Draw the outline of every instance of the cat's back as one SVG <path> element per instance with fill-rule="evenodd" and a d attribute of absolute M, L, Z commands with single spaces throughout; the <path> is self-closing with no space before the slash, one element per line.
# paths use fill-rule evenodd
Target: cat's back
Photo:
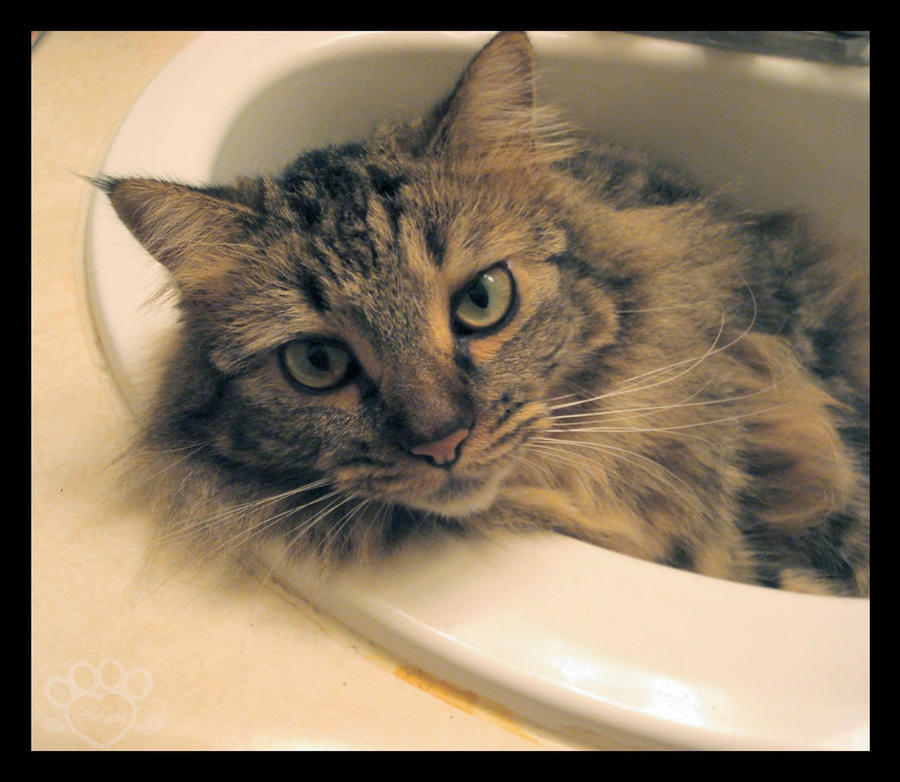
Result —
<path fill-rule="evenodd" d="M 597 199 L 617 209 L 630 209 L 701 202 L 705 198 L 704 191 L 690 176 L 672 167 L 654 162 L 642 152 L 620 146 L 604 140 L 584 139 L 578 152 L 565 160 L 560 167 L 567 175 L 586 188 Z"/>
<path fill-rule="evenodd" d="M 734 300 L 756 331 L 774 335 L 791 343 L 803 364 L 842 401 L 858 405 L 869 393 L 869 274 L 867 254 L 819 237 L 804 214 L 754 211 L 735 208 L 726 195 L 711 192 L 682 170 L 652 161 L 645 153 L 593 138 L 584 142 L 579 152 L 561 163 L 560 170 L 584 192 L 605 208 L 597 213 L 597 220 L 609 219 L 609 209 L 630 215 L 626 218 L 639 227 L 651 210 L 654 222 L 667 223 L 680 232 L 695 232 L 698 242 L 715 232 L 730 241 L 710 250 L 713 257 L 738 271 L 740 284 Z M 673 263 L 682 262 L 684 275 L 691 276 L 693 257 L 672 258 Z"/>

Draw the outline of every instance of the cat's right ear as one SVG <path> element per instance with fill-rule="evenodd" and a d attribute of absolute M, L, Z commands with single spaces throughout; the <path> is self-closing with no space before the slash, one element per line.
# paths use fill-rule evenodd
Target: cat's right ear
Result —
<path fill-rule="evenodd" d="M 177 286 L 185 297 L 208 297 L 220 292 L 231 273 L 237 271 L 250 253 L 251 225 L 260 218 L 256 211 L 239 200 L 229 191 L 213 189 L 207 190 L 160 180 L 136 178 L 94 180 L 107 194 L 119 218 L 147 250 L 172 273 Z"/>

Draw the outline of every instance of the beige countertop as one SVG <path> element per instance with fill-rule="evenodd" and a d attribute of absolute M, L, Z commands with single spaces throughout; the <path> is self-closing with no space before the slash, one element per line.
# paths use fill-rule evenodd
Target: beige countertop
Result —
<path fill-rule="evenodd" d="M 93 332 L 83 273 L 84 223 L 92 188 L 79 176 L 99 172 L 105 150 L 127 110 L 156 72 L 195 36 L 184 32 L 47 32 L 32 51 L 32 747 L 36 749 L 556 749 L 574 746 L 519 722 L 501 708 L 436 681 L 381 652 L 311 608 L 256 583 L 216 584 L 189 568 L 172 568 L 165 578 L 144 563 L 153 522 L 144 508 L 124 506 L 114 500 L 112 464 L 127 442 L 134 424 L 118 395 Z"/>

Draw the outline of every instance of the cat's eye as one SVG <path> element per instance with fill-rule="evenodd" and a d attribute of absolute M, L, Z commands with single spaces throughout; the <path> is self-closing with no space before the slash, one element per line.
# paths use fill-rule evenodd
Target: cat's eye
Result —
<path fill-rule="evenodd" d="M 479 274 L 464 287 L 454 299 L 454 323 L 458 330 L 464 333 L 471 333 L 485 330 L 500 326 L 505 320 L 512 310 L 515 298 L 515 288 L 512 276 L 504 265 L 495 265 Z"/>
<path fill-rule="evenodd" d="M 349 352 L 339 345 L 322 339 L 309 338 L 295 340 L 283 346 L 281 350 L 281 364 L 288 377 L 305 390 L 314 392 L 334 389 L 349 378 L 355 365 Z"/>

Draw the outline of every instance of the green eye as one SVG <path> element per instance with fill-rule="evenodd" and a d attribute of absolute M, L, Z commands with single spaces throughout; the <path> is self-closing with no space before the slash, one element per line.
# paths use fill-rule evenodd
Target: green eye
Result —
<path fill-rule="evenodd" d="M 282 348 L 281 355 L 282 366 L 287 375 L 306 390 L 318 391 L 329 390 L 341 384 L 350 374 L 353 367 L 353 362 L 349 353 L 343 348 L 333 343 L 315 339 L 300 339 L 287 344 Z"/>
<path fill-rule="evenodd" d="M 465 332 L 473 332 L 488 329 L 501 323 L 511 310 L 514 302 L 515 290 L 511 274 L 504 266 L 498 265 L 479 273 L 459 294 L 455 304 L 455 320 L 458 327 Z"/>

